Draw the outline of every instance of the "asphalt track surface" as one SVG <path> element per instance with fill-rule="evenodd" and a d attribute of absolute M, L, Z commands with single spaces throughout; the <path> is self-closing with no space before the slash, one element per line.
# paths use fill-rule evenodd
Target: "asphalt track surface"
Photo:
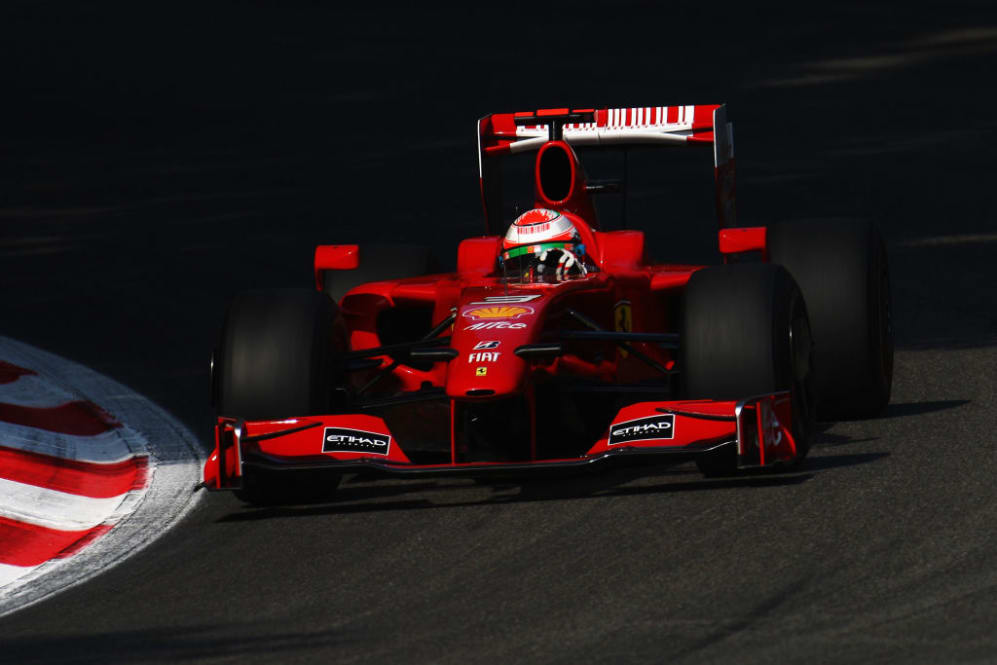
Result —
<path fill-rule="evenodd" d="M 995 190 L 997 12 L 985 2 L 919 7 L 871 2 L 804 13 L 803 6 L 673 7 L 572 3 L 557 10 L 535 3 L 440 9 L 363 4 L 343 10 L 306 2 L 84 8 L 72 3 L 6 2 L 0 24 L 2 106 L 0 110 L 0 332 L 83 363 L 146 394 L 208 440 L 207 361 L 228 298 L 247 287 L 308 285 L 311 248 L 320 242 L 427 239 L 451 255 L 460 236 L 480 231 L 473 120 L 486 113 L 558 105 L 620 105 L 728 102 L 736 128 L 739 210 L 745 224 L 819 217 L 874 218 L 885 230 L 891 253 L 898 345 L 893 402 L 882 418 L 825 425 L 806 466 L 794 474 L 706 482 L 691 467 L 618 472 L 546 483 L 477 486 L 467 481 L 348 481 L 333 504 L 256 511 L 225 495 L 213 496 L 149 550 L 85 584 L 0 621 L 0 662 L 531 662 L 920 663 L 997 661 L 997 414 L 994 410 L 997 331 L 997 196 Z M 632 211 L 662 259 L 713 261 L 710 157 L 656 153 L 665 167 L 634 188 Z"/>

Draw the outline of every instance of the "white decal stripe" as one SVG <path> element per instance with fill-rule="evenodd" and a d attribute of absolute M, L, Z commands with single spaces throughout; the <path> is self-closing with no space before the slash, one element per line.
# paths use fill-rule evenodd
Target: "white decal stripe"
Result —
<path fill-rule="evenodd" d="M 97 498 L 81 496 L 0 478 L 0 497 L 4 497 L 0 509 L 0 516 L 21 522 L 64 531 L 77 531 L 90 529 L 108 521 L 115 513 L 127 494 L 106 498 Z"/>
<path fill-rule="evenodd" d="M 605 124 L 589 123 L 571 123 L 565 126 L 564 139 L 570 144 L 579 146 L 600 145 L 619 145 L 645 143 L 652 144 L 685 144 L 695 135 L 697 105 L 681 105 L 677 106 L 607 108 Z M 519 153 L 537 149 L 545 142 L 546 136 L 535 136 L 530 129 L 529 139 L 519 126 L 516 133 L 524 138 L 509 145 L 510 153 Z M 704 122 L 703 131 L 709 127 Z"/>

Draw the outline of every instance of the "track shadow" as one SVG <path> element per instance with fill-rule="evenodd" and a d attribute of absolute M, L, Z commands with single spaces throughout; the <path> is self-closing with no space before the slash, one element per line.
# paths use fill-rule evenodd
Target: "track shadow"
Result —
<path fill-rule="evenodd" d="M 960 399 L 958 400 L 945 400 L 891 404 L 888 405 L 885 413 L 879 416 L 877 419 L 883 419 L 903 417 L 928 413 L 957 408 L 969 404 L 971 400 Z"/>
<path fill-rule="evenodd" d="M 824 431 L 822 431 L 815 435 L 812 445 L 815 448 L 839 446 L 878 440 L 879 437 L 875 437 L 855 438 L 847 435 Z"/>
<path fill-rule="evenodd" d="M 868 419 L 872 420 L 879 420 L 911 416 L 957 408 L 969 404 L 971 400 L 961 399 L 957 400 L 942 400 L 900 403 L 890 403 L 882 414 Z M 820 443 L 822 437 L 828 436 L 826 432 L 840 422 L 845 422 L 845 419 L 837 420 L 818 421 L 817 426 L 818 433 L 815 442 Z M 855 420 L 866 420 L 863 418 Z M 862 439 L 866 441 L 871 439 Z"/>
<path fill-rule="evenodd" d="M 274 661 L 295 660 L 308 653 L 325 652 L 353 643 L 354 639 L 339 631 L 332 630 L 267 633 L 265 626 L 214 625 L 210 626 L 187 626 L 183 628 L 126 630 L 80 634 L 63 634 L 43 633 L 37 636 L 5 639 L 1 661 L 20 664 L 43 663 L 101 663 L 105 665 L 132 663 L 171 663 L 197 661 L 207 658 L 229 658 L 240 660 L 267 652 Z"/>
<path fill-rule="evenodd" d="M 763 474 L 745 474 L 734 478 L 706 479 L 695 474 L 694 480 L 675 481 L 673 477 L 660 483 L 635 487 L 619 485 L 649 474 L 607 474 L 611 477 L 586 476 L 542 481 L 510 483 L 506 482 L 450 485 L 441 484 L 433 487 L 432 492 L 454 495 L 460 493 L 477 494 L 483 491 L 517 493 L 501 493 L 475 499 L 438 502 L 425 497 L 405 500 L 353 503 L 344 503 L 359 498 L 347 489 L 338 494 L 334 502 L 321 504 L 254 508 L 221 517 L 218 522 L 256 521 L 275 518 L 424 509 L 438 509 L 551 501 L 597 499 L 607 497 L 709 491 L 738 488 L 797 485 L 813 478 L 811 473 L 774 474 L 770 472 Z M 423 490 L 407 485 L 380 488 L 388 490 L 380 495 Z M 365 488 L 364 497 L 379 495 L 376 487 Z"/>
<path fill-rule="evenodd" d="M 802 469 L 808 471 L 821 472 L 831 469 L 852 466 L 874 462 L 891 455 L 887 452 L 876 452 L 874 453 L 866 453 L 820 456 L 816 457 L 808 457 Z"/>
<path fill-rule="evenodd" d="M 750 488 L 763 488 L 800 485 L 814 478 L 816 474 L 833 469 L 871 463 L 888 456 L 887 452 L 825 455 L 807 458 L 802 465 L 794 469 L 754 469 L 742 471 L 736 477 L 720 478 L 703 478 L 698 472 L 680 467 L 639 467 L 619 469 L 604 473 L 588 473 L 557 478 L 481 481 L 471 485 L 461 480 L 426 482 L 401 482 L 389 485 L 373 485 L 370 477 L 358 477 L 360 484 L 356 485 L 351 481 L 340 487 L 333 501 L 319 504 L 255 507 L 220 517 L 217 522 L 256 521 L 277 518 L 426 509 L 439 509 L 545 501 L 586 500 L 603 498 Z M 380 501 L 386 497 L 425 492 L 453 496 L 458 500 L 437 501 L 427 497 L 402 500 Z M 631 481 L 662 475 L 661 481 L 651 485 L 629 486 Z M 492 492 L 491 496 L 461 500 L 459 494 L 479 494 L 484 491 Z"/>
<path fill-rule="evenodd" d="M 763 488 L 800 485 L 814 478 L 817 473 L 833 469 L 874 462 L 889 455 L 884 452 L 874 453 L 831 455 L 808 458 L 801 467 L 781 472 L 763 469 L 745 471 L 733 478 L 704 479 L 697 473 L 674 469 L 663 480 L 652 485 L 628 486 L 629 482 L 661 473 L 663 469 L 618 470 L 610 473 L 572 476 L 567 478 L 512 482 L 505 481 L 481 482 L 475 485 L 459 482 L 449 485 L 444 482 L 379 486 L 365 485 L 359 486 L 344 485 L 333 502 L 321 504 L 251 508 L 219 518 L 218 522 L 238 522 L 293 517 L 427 509 L 439 509 L 548 501 L 576 500 L 749 488 Z M 375 501 L 388 496 L 428 491 L 456 495 L 457 500 L 441 502 L 426 498 L 415 498 L 403 500 Z M 473 494 L 491 490 L 492 495 L 481 498 L 460 500 L 459 494 Z"/>

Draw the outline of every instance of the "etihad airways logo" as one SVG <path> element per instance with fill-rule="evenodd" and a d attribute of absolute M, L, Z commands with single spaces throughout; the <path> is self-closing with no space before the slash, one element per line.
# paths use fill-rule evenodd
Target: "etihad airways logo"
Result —
<path fill-rule="evenodd" d="M 648 417 L 611 425 L 608 445 L 616 445 L 638 441 L 674 438 L 674 414 L 663 414 L 663 415 Z"/>
<path fill-rule="evenodd" d="M 324 438 L 322 452 L 359 452 L 385 455 L 389 455 L 391 437 L 390 435 L 361 430 L 327 427 L 324 431 Z"/>

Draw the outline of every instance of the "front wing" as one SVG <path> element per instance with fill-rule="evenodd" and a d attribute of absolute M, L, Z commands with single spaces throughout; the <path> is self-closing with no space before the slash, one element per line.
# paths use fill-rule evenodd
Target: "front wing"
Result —
<path fill-rule="evenodd" d="M 220 417 L 215 428 L 215 448 L 204 467 L 204 486 L 211 490 L 240 489 L 246 467 L 272 470 L 326 469 L 344 472 L 377 471 L 395 475 L 472 475 L 586 467 L 609 462 L 677 462 L 720 452 L 723 448 L 736 447 L 738 468 L 762 467 L 796 459 L 796 443 L 792 434 L 792 412 L 789 392 L 781 392 L 732 401 L 685 400 L 640 402 L 620 409 L 610 426 L 584 456 L 562 459 L 532 459 L 514 462 L 459 462 L 452 443 L 450 464 L 413 464 L 405 453 L 404 443 L 397 440 L 381 418 L 362 414 L 324 415 L 269 421 L 249 421 Z"/>

